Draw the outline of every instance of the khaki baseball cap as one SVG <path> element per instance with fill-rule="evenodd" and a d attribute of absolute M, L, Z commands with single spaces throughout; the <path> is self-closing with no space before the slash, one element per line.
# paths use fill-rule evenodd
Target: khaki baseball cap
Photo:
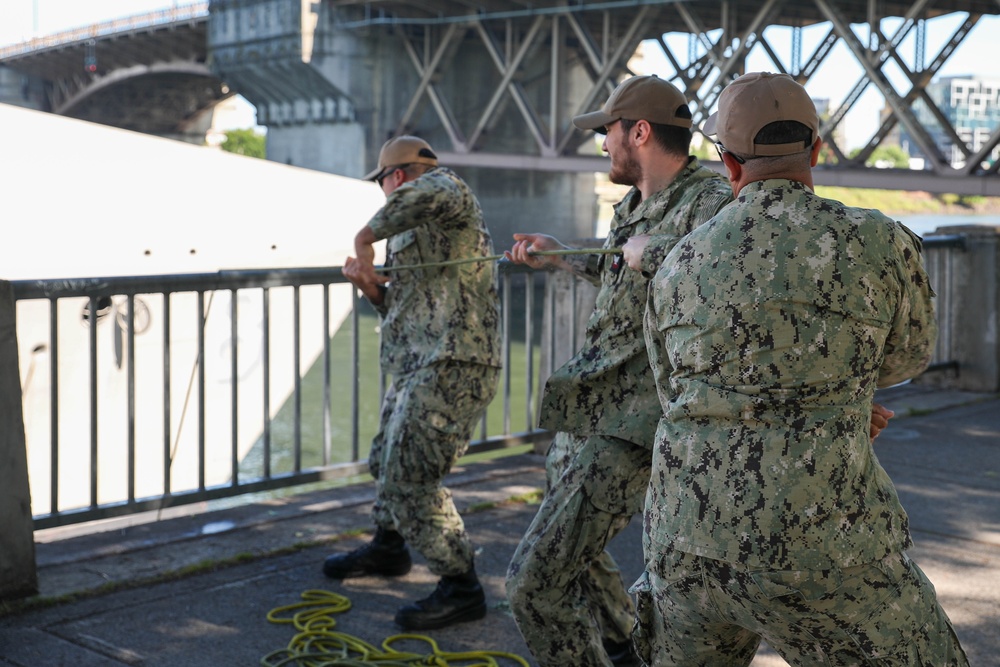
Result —
<path fill-rule="evenodd" d="M 788 75 L 763 72 L 756 72 L 743 75 L 728 85 L 720 95 L 718 110 L 708 118 L 703 128 L 705 135 L 716 135 L 719 141 L 729 150 L 740 155 L 756 157 L 788 155 L 803 151 L 807 148 L 801 142 L 767 145 L 754 143 L 754 139 L 760 130 L 770 123 L 778 121 L 796 121 L 812 129 L 811 146 L 819 135 L 819 121 L 815 105 L 804 88 Z"/>
<path fill-rule="evenodd" d="M 688 100 L 676 87 L 654 75 L 632 77 L 619 84 L 599 111 L 573 117 L 573 124 L 580 129 L 593 130 L 603 135 L 606 126 L 618 120 L 624 119 L 633 121 L 644 120 L 653 123 L 688 128 L 692 128 L 692 120 L 689 113 L 682 116 L 677 115 L 677 111 L 682 106 L 687 110 Z"/>
<path fill-rule="evenodd" d="M 389 140 L 382 146 L 379 156 L 377 169 L 365 176 L 364 180 L 375 181 L 389 167 L 397 167 L 409 164 L 424 164 L 432 166 L 438 166 L 437 157 L 427 142 L 417 137 L 408 135 L 402 135 Z"/>

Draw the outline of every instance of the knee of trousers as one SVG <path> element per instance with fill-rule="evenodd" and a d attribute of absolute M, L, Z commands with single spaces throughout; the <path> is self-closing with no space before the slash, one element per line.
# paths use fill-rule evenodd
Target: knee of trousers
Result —
<path fill-rule="evenodd" d="M 512 562 L 508 569 L 505 581 L 505 585 L 508 602 L 515 615 L 520 611 L 526 608 L 532 596 L 533 587 L 528 586 L 529 576 L 522 563 L 516 563 Z"/>
<path fill-rule="evenodd" d="M 552 595 L 551 576 L 540 567 L 541 563 L 530 549 L 523 551 L 519 548 L 508 569 L 505 582 L 508 601 L 512 610 L 524 610 L 541 599 Z"/>

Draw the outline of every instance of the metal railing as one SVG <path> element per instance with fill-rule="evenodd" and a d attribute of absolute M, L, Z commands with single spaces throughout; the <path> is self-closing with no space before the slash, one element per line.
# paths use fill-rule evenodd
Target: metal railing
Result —
<path fill-rule="evenodd" d="M 195 19 L 207 18 L 209 11 L 209 2 L 202 1 L 180 6 L 174 6 L 155 11 L 132 15 L 76 28 L 49 35 L 35 37 L 23 42 L 0 47 L 0 60 L 38 51 L 60 47 L 65 45 L 132 31 Z"/>
<path fill-rule="evenodd" d="M 378 371 L 376 319 L 337 268 L 235 271 L 201 274 L 13 282 L 35 527 L 46 528 L 361 474 L 367 470 L 364 450 L 375 430 L 385 379 Z M 484 416 L 470 454 L 530 443 L 549 436 L 535 427 L 535 389 L 545 374 L 577 348 L 579 310 L 590 307 L 586 299 L 578 300 L 576 281 L 514 265 L 501 265 L 503 368 L 500 392 Z M 953 278 L 966 250 L 964 235 L 926 237 L 925 262 L 935 292 L 939 335 L 929 371 L 957 369 Z M 571 317 L 557 315 L 557 303 L 568 302 Z M 557 281 L 563 281 L 563 293 L 553 291 Z M 211 315 L 228 306 L 225 316 Z"/>
<path fill-rule="evenodd" d="M 956 347 L 957 337 L 953 328 L 960 320 L 952 312 L 956 305 L 955 293 L 956 289 L 955 281 L 956 269 L 963 260 L 967 248 L 965 234 L 928 236 L 923 239 L 924 263 L 932 287 L 936 293 L 935 308 L 935 316 L 938 326 L 938 336 L 930 365 L 924 372 L 957 371 L 959 366 Z"/>
<path fill-rule="evenodd" d="M 360 474 L 367 470 L 363 449 L 377 425 L 379 403 L 386 384 L 377 369 L 377 320 L 337 268 L 235 271 L 201 274 L 13 282 L 35 528 L 40 529 Z M 509 264 L 500 273 L 504 370 L 497 397 L 486 413 L 470 454 L 531 443 L 547 434 L 534 428 L 534 403 L 540 357 L 558 344 L 541 342 L 537 273 Z M 523 428 L 513 433 L 514 412 L 523 400 Z"/>

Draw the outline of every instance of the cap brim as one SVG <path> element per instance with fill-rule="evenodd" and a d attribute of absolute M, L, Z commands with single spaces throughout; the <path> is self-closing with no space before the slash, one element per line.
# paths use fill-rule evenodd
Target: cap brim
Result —
<path fill-rule="evenodd" d="M 706 135 L 712 136 L 717 134 L 716 125 L 717 125 L 718 111 L 709 116 L 702 128 L 702 132 Z"/>
<path fill-rule="evenodd" d="M 604 128 L 618 119 L 611 116 L 601 111 L 597 111 L 591 113 L 580 115 L 573 118 L 573 124 L 580 129 L 597 131 L 604 134 Z"/>
<path fill-rule="evenodd" d="M 379 175 L 380 175 L 383 170 L 382 168 L 377 168 L 377 169 L 365 176 L 364 176 L 362 180 L 370 181 L 374 182 Z"/>

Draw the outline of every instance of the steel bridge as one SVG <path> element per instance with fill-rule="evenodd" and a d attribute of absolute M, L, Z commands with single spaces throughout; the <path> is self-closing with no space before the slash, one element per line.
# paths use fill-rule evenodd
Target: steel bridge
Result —
<path fill-rule="evenodd" d="M 240 92 L 257 107 L 259 122 L 269 127 L 269 142 L 281 142 L 282 131 L 314 125 L 360 125 L 369 164 L 385 136 L 414 130 L 433 137 L 448 164 L 475 168 L 556 172 L 606 171 L 606 160 L 595 153 L 591 136 L 572 127 L 571 116 L 597 107 L 617 83 L 632 73 L 630 62 L 640 46 L 659 48 L 672 70 L 661 74 L 686 92 L 697 124 L 712 111 L 722 87 L 745 70 L 748 56 L 757 49 L 767 55 L 771 70 L 787 72 L 804 84 L 832 75 L 831 53 L 845 48 L 862 72 L 844 100 L 832 100 L 821 131 L 829 146 L 831 161 L 815 173 L 818 184 L 1000 196 L 999 161 L 990 160 L 1000 144 L 1000 126 L 977 144 L 960 135 L 928 93 L 928 85 L 984 18 L 1000 14 L 1000 0 L 970 0 L 894 2 L 887 0 L 603 0 L 327 0 L 304 7 L 296 0 L 212 0 L 92 27 L 0 49 L 0 64 L 27 77 L 23 93 L 44 110 L 156 134 L 172 133 L 227 96 Z M 858 155 L 850 155 L 840 139 L 845 118 L 871 88 L 885 97 L 886 110 L 877 129 Z M 901 127 L 927 158 L 924 170 L 871 169 L 864 164 Z M 937 52 L 927 52 L 927 25 L 945 16 L 962 18 Z M 934 139 L 937 131 L 966 157 L 963 166 L 954 167 Z M 680 33 L 687 37 L 684 52 L 665 36 Z M 807 49 L 805 31 L 823 36 Z"/>

